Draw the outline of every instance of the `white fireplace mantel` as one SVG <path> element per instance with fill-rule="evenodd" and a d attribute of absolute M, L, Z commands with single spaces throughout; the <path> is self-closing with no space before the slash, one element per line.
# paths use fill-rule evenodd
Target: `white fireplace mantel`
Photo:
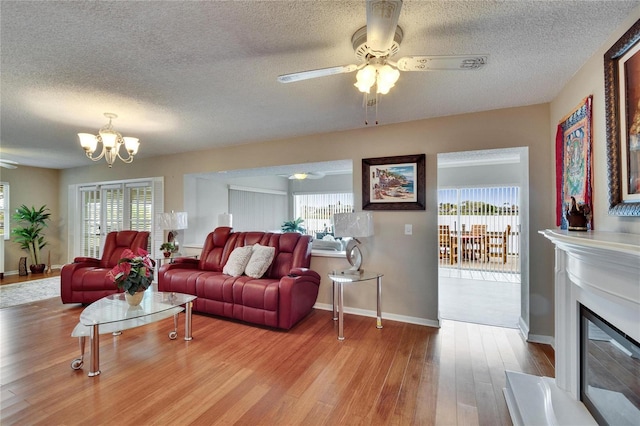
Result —
<path fill-rule="evenodd" d="M 563 419 L 588 414 L 580 401 L 579 346 L 579 304 L 586 306 L 635 340 L 640 342 L 640 235 L 603 232 L 585 232 L 554 230 L 539 231 L 555 245 L 555 376 L 554 380 L 508 372 L 505 393 L 514 423 L 521 424 L 537 423 L 564 424 Z M 541 414 L 536 407 L 544 407 L 545 413 L 539 417 L 526 419 L 527 413 Z M 533 394 L 540 394 L 543 401 L 534 402 Z M 548 403 L 556 396 L 566 399 L 555 403 Z M 539 392 L 543 388 L 547 388 L 545 392 Z"/>

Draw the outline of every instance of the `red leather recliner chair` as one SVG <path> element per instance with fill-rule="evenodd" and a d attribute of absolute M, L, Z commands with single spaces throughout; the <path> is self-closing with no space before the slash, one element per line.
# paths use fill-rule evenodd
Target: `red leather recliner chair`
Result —
<path fill-rule="evenodd" d="M 104 246 L 102 258 L 98 259 L 87 257 L 76 257 L 73 263 L 65 265 L 61 271 L 61 298 L 63 303 L 77 303 L 88 304 L 109 295 L 121 291 L 107 277 L 107 273 L 117 264 L 118 260 L 122 258 L 122 254 L 125 249 L 131 249 L 135 253 L 138 248 L 147 249 L 149 236 L 149 232 L 125 230 L 127 231 L 115 231 L 108 234 Z"/>

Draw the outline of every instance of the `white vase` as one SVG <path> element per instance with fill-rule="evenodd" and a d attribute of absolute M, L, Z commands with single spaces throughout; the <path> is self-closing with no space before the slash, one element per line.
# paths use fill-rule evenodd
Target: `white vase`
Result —
<path fill-rule="evenodd" d="M 144 291 L 141 291 L 137 292 L 133 295 L 132 295 L 128 292 L 125 291 L 125 298 L 127 302 L 130 306 L 137 306 L 141 303 L 144 296 Z"/>

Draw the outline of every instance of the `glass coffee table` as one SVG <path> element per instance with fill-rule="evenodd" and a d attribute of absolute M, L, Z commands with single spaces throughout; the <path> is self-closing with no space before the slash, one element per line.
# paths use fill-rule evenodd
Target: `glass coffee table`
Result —
<path fill-rule="evenodd" d="M 91 352 L 89 377 L 100 375 L 99 362 L 99 335 L 108 333 L 119 334 L 124 330 L 146 325 L 173 316 L 174 320 L 174 330 L 169 333 L 169 338 L 173 340 L 177 338 L 178 313 L 186 310 L 185 321 L 185 335 L 184 340 L 192 340 L 191 331 L 192 305 L 197 296 L 172 292 L 158 292 L 147 290 L 140 305 L 134 307 L 129 305 L 126 301 L 123 293 L 114 294 L 103 298 L 89 305 L 81 312 L 79 324 L 72 330 L 71 337 L 79 337 L 80 357 L 72 361 L 71 368 L 75 370 L 82 368 L 84 361 L 85 339 L 89 335 Z"/>

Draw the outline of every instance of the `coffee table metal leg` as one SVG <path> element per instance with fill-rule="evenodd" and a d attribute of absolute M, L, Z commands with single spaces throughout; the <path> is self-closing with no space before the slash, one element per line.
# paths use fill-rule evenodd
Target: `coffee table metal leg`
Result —
<path fill-rule="evenodd" d="M 71 368 L 75 370 L 81 369 L 83 365 L 84 360 L 85 348 L 85 336 L 79 336 L 80 357 L 73 360 L 71 364 Z"/>
<path fill-rule="evenodd" d="M 179 313 L 175 313 L 173 317 L 174 325 L 174 330 L 169 333 L 169 338 L 172 340 L 176 339 L 178 334 L 177 329 L 178 331 L 178 319 Z"/>
<path fill-rule="evenodd" d="M 193 302 L 188 302 L 187 304 L 186 302 L 185 321 L 185 335 L 184 340 L 188 341 L 192 340 L 192 328 L 191 330 L 192 321 L 191 323 L 192 317 L 192 312 Z"/>
<path fill-rule="evenodd" d="M 336 289 L 337 283 L 334 281 L 332 281 L 332 291 L 333 311 L 333 320 L 335 321 L 338 319 L 336 305 L 337 307 L 336 300 L 337 294 Z"/>
<path fill-rule="evenodd" d="M 381 318 L 381 301 L 382 281 L 381 283 L 382 278 L 378 276 L 377 281 L 377 320 L 376 327 L 379 329 L 383 328 Z"/>
<path fill-rule="evenodd" d="M 90 340 L 91 344 L 91 349 L 90 370 L 88 374 L 89 377 L 93 377 L 100 374 L 99 365 L 99 324 L 95 324 L 91 326 Z"/>
<path fill-rule="evenodd" d="M 339 327 L 338 340 L 341 340 L 340 341 L 344 340 L 343 325 L 343 283 L 338 283 L 338 310 L 339 308 L 338 317 L 338 329 Z"/>

